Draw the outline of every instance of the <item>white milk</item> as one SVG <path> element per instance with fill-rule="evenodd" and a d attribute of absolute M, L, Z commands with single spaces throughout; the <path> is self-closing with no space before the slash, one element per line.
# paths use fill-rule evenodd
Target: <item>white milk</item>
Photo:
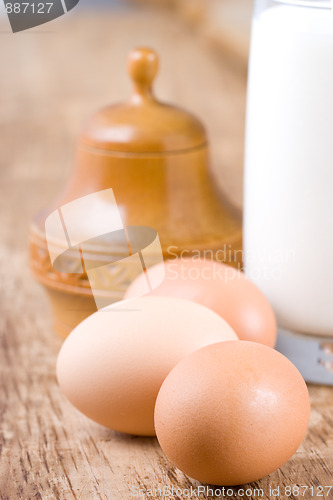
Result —
<path fill-rule="evenodd" d="M 257 284 L 271 302 L 276 312 L 280 326 L 301 332 L 326 335 L 333 335 L 333 14 L 331 10 L 277 4 L 273 7 L 258 13 L 253 22 L 248 95 L 245 168 L 245 200 L 244 241 L 246 274 Z"/>

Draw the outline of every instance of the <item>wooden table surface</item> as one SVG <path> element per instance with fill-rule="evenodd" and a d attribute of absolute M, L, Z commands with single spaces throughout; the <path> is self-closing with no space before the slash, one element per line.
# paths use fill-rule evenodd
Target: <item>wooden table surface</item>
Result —
<path fill-rule="evenodd" d="M 226 64 L 223 57 L 170 14 L 146 11 L 120 10 L 111 14 L 72 14 L 34 32 L 12 35 L 4 21 L 0 28 L 0 128 L 0 233 L 0 496 L 1 500 L 52 499 L 130 499 L 136 486 L 148 490 L 141 498 L 168 498 L 149 495 L 150 488 L 199 486 L 170 465 L 154 439 L 125 436 L 101 427 L 82 416 L 67 402 L 57 386 L 55 375 L 55 360 L 62 341 L 52 331 L 49 307 L 43 291 L 33 280 L 27 266 L 28 225 L 33 214 L 51 200 L 63 185 L 71 166 L 76 137 L 83 119 L 98 107 L 106 103 L 125 98 L 129 89 L 124 60 L 129 49 L 138 44 L 152 44 L 162 55 L 161 74 L 157 83 L 158 93 L 166 99 L 180 103 L 199 115 L 206 124 L 210 134 L 213 160 L 220 184 L 236 205 L 241 206 L 243 129 L 245 96 L 245 79 Z M 264 489 L 261 498 L 287 498 L 287 494 L 270 495 L 270 488 L 286 485 L 333 486 L 333 389 L 311 386 L 312 411 L 309 435 L 295 456 L 276 473 L 248 487 Z M 303 498 L 333 498 L 333 487 L 331 493 L 307 492 Z M 175 492 L 174 498 L 185 498 L 184 494 Z M 233 498 L 241 498 L 234 487 Z M 259 498 L 255 492 L 246 498 Z M 200 498 L 219 498 L 208 494 Z"/>

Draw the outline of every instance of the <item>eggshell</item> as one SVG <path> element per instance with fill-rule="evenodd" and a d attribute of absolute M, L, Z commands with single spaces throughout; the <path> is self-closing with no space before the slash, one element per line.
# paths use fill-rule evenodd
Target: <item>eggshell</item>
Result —
<path fill-rule="evenodd" d="M 155 426 L 159 443 L 171 462 L 187 475 L 202 482 L 225 486 L 242 484 L 255 481 L 276 470 L 292 456 L 302 442 L 308 426 L 310 407 L 308 391 L 304 380 L 294 365 L 281 354 L 266 346 L 252 342 L 240 341 L 219 343 L 201 349 L 182 359 L 166 378 L 158 395 L 155 411 Z"/>
<path fill-rule="evenodd" d="M 74 406 L 91 419 L 114 430 L 139 435 L 155 435 L 153 420 L 154 407 L 159 388 L 169 372 L 181 358 L 197 349 L 215 342 L 238 339 L 236 335 L 228 324 L 215 313 L 204 307 L 189 301 L 174 298 L 146 297 L 114 304 L 93 314 L 76 327 L 65 341 L 58 356 L 57 375 L 61 389 Z"/>
<path fill-rule="evenodd" d="M 224 264 L 210 260 L 194 258 L 183 258 L 175 260 L 170 260 L 150 268 L 149 272 L 151 277 L 160 275 L 160 266 L 165 265 L 165 278 L 160 286 L 151 291 L 150 295 L 171 296 L 191 300 L 210 308 L 226 320 L 232 327 L 240 339 L 254 341 L 264 344 L 270 347 L 274 347 L 276 342 L 277 328 L 275 316 L 272 307 L 261 291 L 240 271 Z M 143 295 L 146 289 L 146 280 L 143 274 L 137 277 L 128 289 L 126 294 L 127 298 Z"/>

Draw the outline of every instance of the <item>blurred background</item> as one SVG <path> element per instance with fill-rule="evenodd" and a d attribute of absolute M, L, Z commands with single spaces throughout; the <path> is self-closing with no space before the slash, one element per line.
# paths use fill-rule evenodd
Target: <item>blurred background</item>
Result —
<path fill-rule="evenodd" d="M 156 93 L 159 98 L 181 106 L 197 115 L 204 123 L 208 131 L 211 149 L 211 159 L 219 187 L 240 211 L 242 203 L 243 134 L 245 109 L 246 76 L 252 0 L 81 0 L 78 6 L 64 16 L 37 28 L 13 34 L 1 3 L 0 32 L 0 62 L 2 70 L 0 84 L 0 129 L 1 133 L 0 158 L 1 186 L 10 198 L 1 197 L 1 214 L 6 213 L 6 221 L 2 220 L 2 235 L 8 242 L 14 237 L 12 229 L 20 212 L 23 243 L 27 235 L 27 226 L 32 215 L 51 200 L 60 190 L 71 169 L 77 138 L 83 121 L 99 107 L 126 99 L 130 91 L 130 84 L 126 71 L 126 54 L 136 45 L 150 45 L 160 53 L 160 71 L 156 83 Z"/>

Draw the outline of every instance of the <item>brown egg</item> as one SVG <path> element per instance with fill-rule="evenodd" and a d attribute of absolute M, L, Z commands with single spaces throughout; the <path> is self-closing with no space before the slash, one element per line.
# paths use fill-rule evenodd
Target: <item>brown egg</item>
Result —
<path fill-rule="evenodd" d="M 225 486 L 242 484 L 258 480 L 280 467 L 293 455 L 301 443 L 307 430 L 310 411 L 309 395 L 305 382 L 295 366 L 281 354 L 272 349 L 257 343 L 244 341 L 236 342 L 231 341 L 204 347 L 181 360 L 166 378 L 159 392 L 155 409 L 155 428 L 160 445 L 171 462 L 187 475 L 202 482 Z"/>
<path fill-rule="evenodd" d="M 165 278 L 161 285 L 152 291 L 149 295 L 172 296 L 187 299 L 201 304 L 211 309 L 225 319 L 235 331 L 239 339 L 254 341 L 273 347 L 275 346 L 277 330 L 276 320 L 272 307 L 261 291 L 241 272 L 227 265 L 210 260 L 189 258 L 180 259 L 167 261 L 150 268 L 150 273 L 160 275 L 160 266 L 165 265 Z M 144 275 L 139 275 L 126 292 L 127 298 L 145 294 L 146 280 Z"/>
<path fill-rule="evenodd" d="M 215 342 L 235 340 L 237 336 L 226 322 L 211 310 L 189 301 L 167 297 L 145 297 L 119 303 L 94 313 L 76 327 L 65 341 L 59 353 L 57 364 L 57 376 L 61 389 L 75 407 L 94 421 L 117 431 L 140 435 L 155 435 L 154 426 L 154 408 L 157 395 L 162 382 L 173 367 L 185 356 L 197 349 Z"/>

